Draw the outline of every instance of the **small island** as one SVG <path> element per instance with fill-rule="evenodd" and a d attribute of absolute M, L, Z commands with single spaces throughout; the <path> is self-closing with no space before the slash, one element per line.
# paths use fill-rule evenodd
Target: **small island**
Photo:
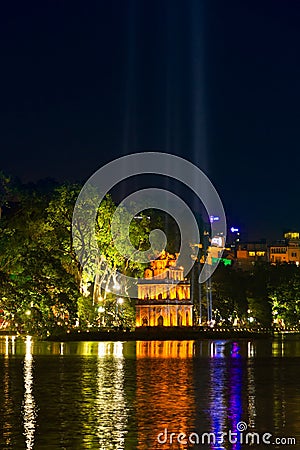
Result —
<path fill-rule="evenodd" d="M 81 188 L 78 184 L 59 184 L 50 180 L 34 184 L 24 184 L 1 172 L 0 178 L 3 194 L 1 202 L 0 239 L 0 334 L 5 335 L 36 336 L 40 339 L 152 339 L 194 339 L 205 336 L 267 336 L 277 332 L 297 332 L 300 319 L 300 241 L 298 232 L 287 232 L 279 242 L 241 242 L 239 230 L 233 228 L 228 237 L 211 237 L 208 232 L 210 226 L 202 221 L 201 243 L 190 243 L 191 258 L 195 261 L 192 270 L 185 276 L 183 267 L 177 265 L 179 241 L 174 220 L 166 214 L 148 210 L 133 219 L 130 228 L 131 238 L 136 248 L 147 249 L 149 232 L 167 223 L 168 248 L 147 264 L 130 261 L 124 256 L 120 257 L 109 232 L 116 205 L 110 196 L 105 197 L 98 209 L 96 231 L 97 243 L 102 260 L 113 269 L 109 273 L 102 268 L 94 278 L 82 270 L 75 254 L 72 239 L 72 216 L 75 203 Z M 137 278 L 136 297 L 118 295 L 118 272 Z M 198 284 L 199 274 L 206 260 L 218 265 L 209 282 Z M 82 238 L 82 248 L 87 244 Z"/>

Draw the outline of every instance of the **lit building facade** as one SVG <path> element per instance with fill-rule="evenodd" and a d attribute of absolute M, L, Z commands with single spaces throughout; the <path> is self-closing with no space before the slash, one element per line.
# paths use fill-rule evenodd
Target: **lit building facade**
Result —
<path fill-rule="evenodd" d="M 300 236 L 298 232 L 289 232 L 284 234 L 284 239 L 275 242 L 271 244 L 267 245 L 265 241 L 244 243 L 240 243 L 236 251 L 235 266 L 244 270 L 251 269 L 256 262 L 263 261 L 273 264 L 292 263 L 299 265 L 300 263 Z"/>
<path fill-rule="evenodd" d="M 289 232 L 284 234 L 284 240 L 273 244 L 269 246 L 269 260 L 271 264 L 284 263 L 294 263 L 299 265 L 300 261 L 300 238 L 298 232 Z"/>
<path fill-rule="evenodd" d="M 262 261 L 267 262 L 268 260 L 268 251 L 266 241 L 263 240 L 259 242 L 251 242 L 239 244 L 236 251 L 236 267 L 245 270 L 250 270 L 256 262 Z"/>
<path fill-rule="evenodd" d="M 273 244 L 269 246 L 269 258 L 270 262 L 274 264 L 279 263 L 283 263 L 288 262 L 288 247 L 286 243 L 282 242 L 278 242 Z"/>
<path fill-rule="evenodd" d="M 150 268 L 147 268 L 144 273 L 144 279 L 139 280 L 138 285 L 138 298 L 136 302 L 136 327 L 147 326 L 193 326 L 193 306 L 190 297 L 190 284 L 188 280 L 184 279 L 183 268 L 176 265 L 178 254 L 176 254 L 176 259 L 173 255 L 163 252 L 159 258 L 151 262 Z"/>

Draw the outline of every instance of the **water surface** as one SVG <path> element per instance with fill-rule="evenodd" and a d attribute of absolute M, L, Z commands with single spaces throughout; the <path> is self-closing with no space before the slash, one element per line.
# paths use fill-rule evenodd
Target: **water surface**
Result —
<path fill-rule="evenodd" d="M 186 448 L 237 449 L 267 447 L 260 444 L 252 446 L 237 442 L 220 442 L 220 438 L 214 443 L 193 444 L 197 435 L 200 439 L 205 432 L 218 436 L 229 431 L 236 432 L 242 421 L 249 431 L 259 433 L 260 437 L 267 432 L 272 434 L 271 441 L 278 437 L 295 437 L 298 443 L 294 445 L 272 445 L 272 448 L 300 448 L 300 338 L 289 336 L 272 340 L 228 340 L 144 342 L 85 342 L 53 343 L 22 339 L 0 338 L 0 416 L 1 432 L 0 449 L 102 449 L 182 449 Z M 178 442 L 179 433 L 185 433 L 187 444 Z"/>

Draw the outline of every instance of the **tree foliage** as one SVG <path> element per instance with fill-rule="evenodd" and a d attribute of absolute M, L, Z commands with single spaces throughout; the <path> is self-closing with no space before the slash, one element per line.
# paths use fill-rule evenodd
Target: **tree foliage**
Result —
<path fill-rule="evenodd" d="M 17 324 L 18 329 L 43 334 L 54 331 L 56 327 L 61 327 L 76 322 L 78 315 L 82 320 L 82 324 L 97 322 L 97 311 L 93 296 L 94 288 L 94 277 L 85 272 L 77 258 L 72 237 L 72 222 L 74 206 L 82 186 L 75 184 L 66 184 L 59 186 L 49 183 L 37 185 L 9 186 L 14 197 L 9 197 L 7 188 L 10 178 L 3 175 L 1 179 L 3 185 L 1 203 L 9 206 L 0 221 L 0 312 L 11 323 Z M 110 231 L 112 218 L 116 209 L 111 197 L 107 195 L 99 206 L 95 231 L 99 260 L 105 262 L 111 277 L 118 271 L 131 276 L 141 273 L 142 265 L 120 254 L 115 247 Z M 138 221 L 133 220 L 130 225 L 130 240 L 136 249 L 147 248 L 149 225 L 145 217 Z M 88 253 L 89 246 L 84 217 L 86 210 L 82 210 L 78 239 L 83 252 Z M 132 313 L 128 303 L 129 312 L 123 316 L 124 323 Z M 108 303 L 108 318 L 110 315 L 110 308 Z M 89 202 L 93 203 L 94 199 L 92 195 Z M 85 205 L 87 209 L 93 205 Z M 126 311 L 125 307 L 121 310 Z"/>

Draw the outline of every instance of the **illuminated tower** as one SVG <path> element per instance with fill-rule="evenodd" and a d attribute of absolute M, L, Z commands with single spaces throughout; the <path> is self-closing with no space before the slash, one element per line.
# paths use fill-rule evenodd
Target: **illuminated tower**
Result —
<path fill-rule="evenodd" d="M 136 302 L 136 326 L 193 326 L 193 317 L 192 313 L 193 309 L 192 302 L 190 298 L 190 284 L 188 280 L 184 279 L 183 271 L 183 267 L 176 265 L 178 254 L 176 254 L 176 259 L 173 255 L 163 252 L 159 258 L 151 262 L 150 268 L 146 269 L 144 275 L 144 279 L 139 280 L 138 285 L 138 299 Z"/>

